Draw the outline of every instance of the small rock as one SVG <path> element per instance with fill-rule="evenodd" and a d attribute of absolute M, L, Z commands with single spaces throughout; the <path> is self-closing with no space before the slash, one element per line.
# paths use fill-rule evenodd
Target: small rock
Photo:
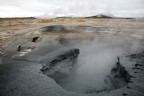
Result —
<path fill-rule="evenodd" d="M 124 93 L 123 92 L 123 96 L 126 96 L 128 94 Z"/>
<path fill-rule="evenodd" d="M 22 47 L 23 46 L 18 46 L 18 50 L 16 51 L 21 51 Z"/>
<path fill-rule="evenodd" d="M 39 38 L 40 37 L 34 37 L 32 40 L 32 42 L 36 42 Z"/>
<path fill-rule="evenodd" d="M 127 89 L 130 89 L 129 85 L 128 87 L 127 85 Z"/>
<path fill-rule="evenodd" d="M 144 65 L 139 64 L 135 64 L 136 68 L 138 66 L 144 66 Z"/>

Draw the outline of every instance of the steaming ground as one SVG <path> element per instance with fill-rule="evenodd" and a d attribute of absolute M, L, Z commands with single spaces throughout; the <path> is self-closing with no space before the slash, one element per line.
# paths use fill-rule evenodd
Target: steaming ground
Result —
<path fill-rule="evenodd" d="M 2 20 L 0 31 L 0 42 L 1 46 L 0 55 L 1 57 L 0 74 L 0 95 L 5 96 L 43 96 L 93 96 L 122 96 L 124 91 L 128 92 L 124 94 L 131 94 L 128 96 L 143 96 L 144 90 L 138 92 L 134 90 L 130 89 L 125 89 L 129 84 L 119 80 L 120 84 L 117 84 L 117 88 L 115 88 L 107 76 L 111 73 L 111 69 L 114 67 L 117 62 L 117 57 L 140 53 L 144 50 L 144 33 L 143 35 L 144 27 L 143 29 L 144 24 L 143 20 L 129 19 L 89 19 L 79 18 L 75 19 L 67 18 L 45 19 L 25 19 L 7 19 Z M 65 82 L 56 82 L 54 79 L 47 76 L 40 71 L 43 65 L 45 65 L 49 63 L 50 58 L 54 59 L 57 55 L 62 54 L 72 48 L 78 48 L 80 51 L 76 64 L 73 71 Z M 69 29 L 74 29 L 72 30 L 63 30 L 63 28 L 59 28 L 53 31 L 46 30 L 46 33 L 40 29 L 51 25 L 61 25 Z M 126 68 L 132 72 L 134 70 L 130 69 L 135 62 L 122 59 L 125 65 L 130 64 Z M 56 70 L 62 70 L 65 69 L 60 67 L 62 66 L 57 66 Z M 95 91 L 88 95 L 90 89 Z M 66 62 L 59 63 L 67 65 L 70 63 Z M 36 41 L 32 38 L 37 37 L 39 38 Z M 140 81 L 142 89 L 144 84 Z M 17 51 L 19 46 L 21 46 L 20 51 Z M 136 94 L 131 95 L 134 91 Z M 140 85 L 138 82 L 136 85 Z M 34 40 L 36 42 L 31 42 Z M 68 70 L 63 70 L 66 72 Z M 120 60 L 121 63 L 121 57 Z"/>
<path fill-rule="evenodd" d="M 90 89 L 95 90 L 96 93 L 103 92 L 101 91 L 107 90 L 107 91 L 116 89 L 115 88 L 111 83 L 111 81 L 106 77 L 110 74 L 111 70 L 115 65 L 117 61 L 117 57 L 118 57 L 124 54 L 126 55 L 138 52 L 140 52 L 142 49 L 141 45 L 138 45 L 141 43 L 137 40 L 133 40 L 133 38 L 122 37 L 124 38 L 122 40 L 121 37 L 113 37 L 113 39 L 107 38 L 110 36 L 106 37 L 102 40 L 98 40 L 96 39 L 92 41 L 87 42 L 83 42 L 83 44 L 79 44 L 74 47 L 81 49 L 80 50 L 80 55 L 79 55 L 77 64 L 73 73 L 71 74 L 70 75 L 68 80 L 64 82 L 60 82 L 60 85 L 62 85 L 62 87 L 70 91 L 72 91 L 82 93 L 87 93 L 87 91 L 92 90 Z M 127 84 L 124 83 L 122 81 L 120 86 L 123 87 Z"/>

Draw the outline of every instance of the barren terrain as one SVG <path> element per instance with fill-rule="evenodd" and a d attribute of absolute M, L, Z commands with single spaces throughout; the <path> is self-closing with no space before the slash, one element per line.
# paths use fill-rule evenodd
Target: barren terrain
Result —
<path fill-rule="evenodd" d="M 52 19 L 30 18 L 1 18 L 0 21 L 0 96 L 144 96 L 144 30 L 144 19 L 133 19 L 111 18 L 56 18 Z"/>

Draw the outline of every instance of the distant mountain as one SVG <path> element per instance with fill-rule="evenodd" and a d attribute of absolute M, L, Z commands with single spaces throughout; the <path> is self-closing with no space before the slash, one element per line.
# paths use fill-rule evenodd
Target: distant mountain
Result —
<path fill-rule="evenodd" d="M 106 15 L 102 14 L 98 14 L 98 15 L 86 17 L 87 18 L 113 18 L 113 16 Z"/>

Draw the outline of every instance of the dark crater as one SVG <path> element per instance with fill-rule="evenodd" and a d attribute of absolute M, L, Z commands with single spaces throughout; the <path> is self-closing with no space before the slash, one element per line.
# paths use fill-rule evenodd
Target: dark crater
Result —
<path fill-rule="evenodd" d="M 57 31 L 62 31 L 67 29 L 63 28 L 65 27 L 61 25 L 52 25 L 50 26 L 46 26 L 39 29 L 41 30 L 39 31 L 44 32 Z"/>
<path fill-rule="evenodd" d="M 95 32 L 108 31 L 115 31 L 115 29 L 108 27 L 100 27 L 86 26 L 70 26 L 56 25 L 52 25 L 50 26 L 46 26 L 39 29 L 40 32 L 52 32 L 65 31 L 73 31 L 86 32 Z"/>
<path fill-rule="evenodd" d="M 80 53 L 79 49 L 70 49 L 70 50 L 61 54 L 60 54 L 51 60 L 46 64 L 44 65 L 43 66 L 41 70 L 43 73 L 44 74 L 51 78 L 53 78 L 56 82 L 58 84 L 64 88 L 65 89 L 71 91 L 73 91 L 74 90 L 70 90 L 66 88 L 65 88 L 64 84 L 67 83 L 70 78 L 71 74 L 73 74 L 75 72 L 78 62 L 77 64 L 78 56 Z M 109 75 L 107 76 L 106 77 L 106 81 L 105 79 L 106 84 L 110 81 L 112 85 L 113 86 L 108 89 L 105 89 L 99 90 L 91 88 L 84 88 L 88 90 L 86 90 L 82 91 L 86 94 L 90 94 L 97 93 L 105 91 L 109 91 L 121 88 L 126 86 L 130 81 L 131 76 L 129 74 L 126 70 L 125 67 L 124 67 L 120 64 L 120 60 L 118 56 L 118 61 L 114 67 L 112 69 Z"/>

